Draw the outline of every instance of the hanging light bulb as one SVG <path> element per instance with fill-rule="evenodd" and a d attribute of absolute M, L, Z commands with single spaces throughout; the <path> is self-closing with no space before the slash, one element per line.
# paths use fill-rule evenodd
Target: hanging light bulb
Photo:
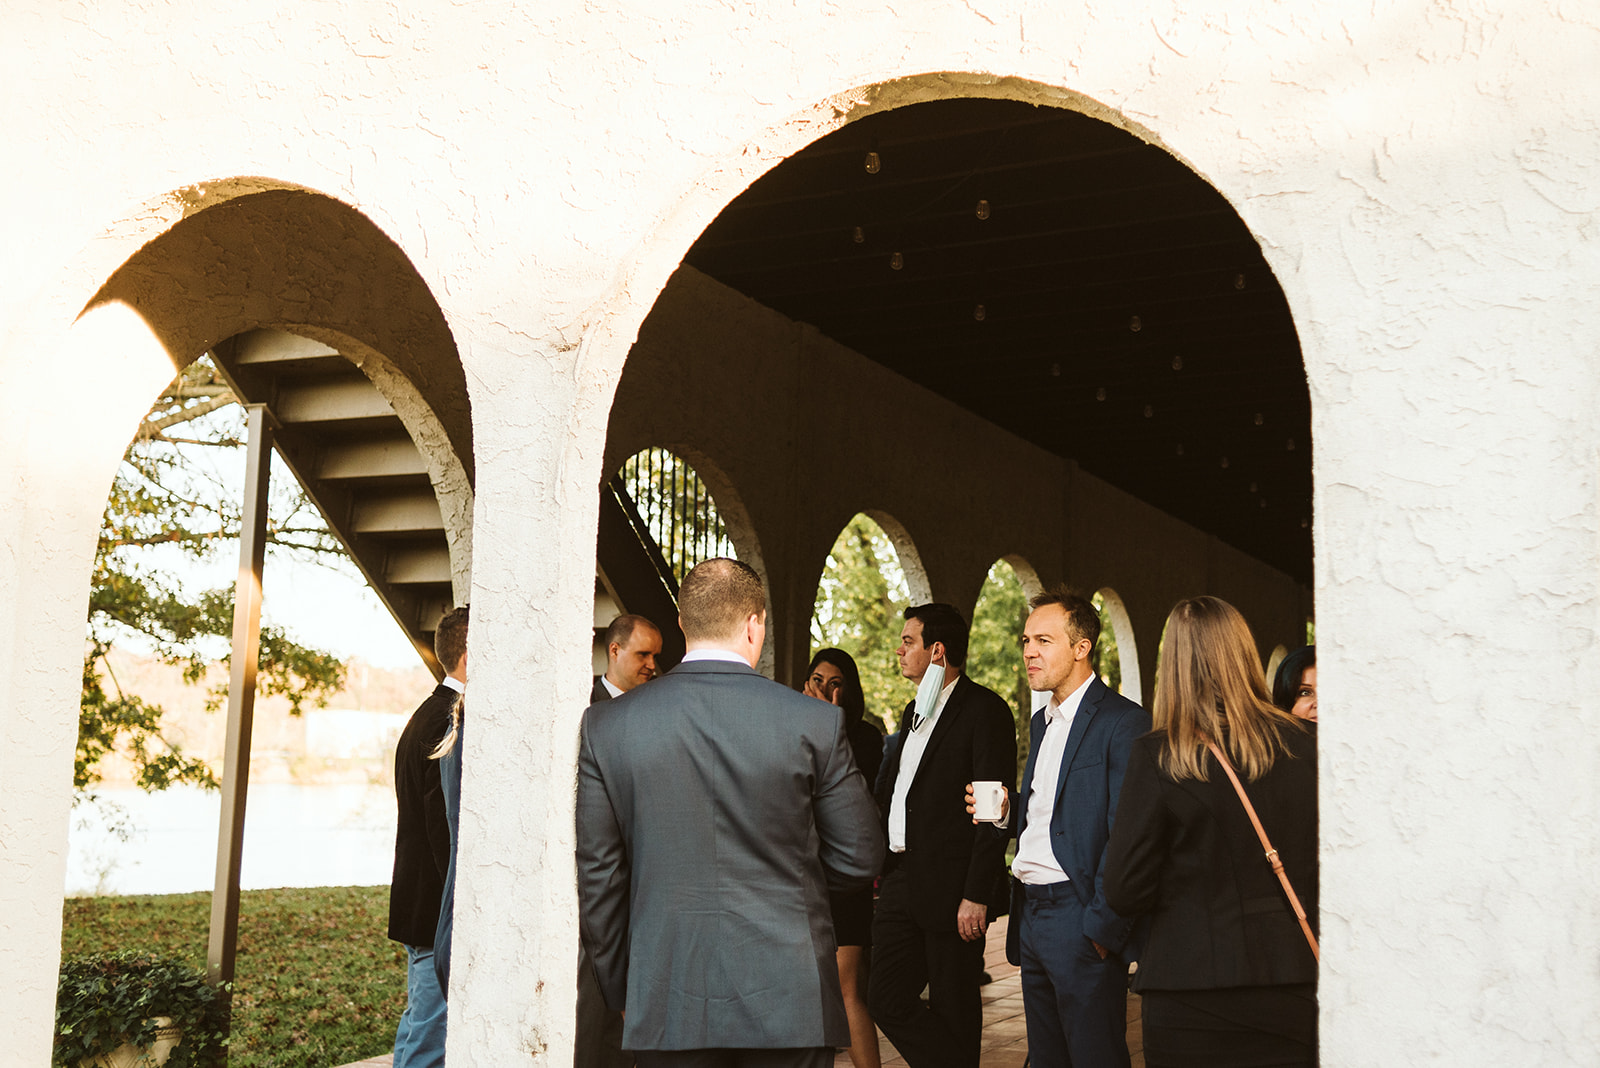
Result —
<path fill-rule="evenodd" d="M 1309 522 L 1308 518 L 1303 517 L 1300 523 L 1301 529 L 1307 529 L 1309 526 Z"/>
<path fill-rule="evenodd" d="M 1229 458 L 1226 456 L 1222 456 L 1220 459 L 1220 467 L 1226 470 L 1229 466 Z"/>
<path fill-rule="evenodd" d="M 1137 315 L 1133 315 L 1130 320 L 1129 327 L 1130 331 L 1136 333 L 1142 331 L 1142 323 L 1141 318 Z"/>
<path fill-rule="evenodd" d="M 1294 439 L 1291 438 L 1286 440 L 1286 451 L 1295 451 L 1296 447 Z"/>
<path fill-rule="evenodd" d="M 1173 371 L 1181 371 L 1183 368 L 1183 359 L 1181 355 L 1175 355 L 1171 362 L 1171 367 Z"/>
<path fill-rule="evenodd" d="M 973 317 L 976 321 L 984 321 L 986 318 L 986 306 L 980 303 L 974 306 Z"/>
<path fill-rule="evenodd" d="M 1107 390 L 1103 386 L 1096 389 L 1096 400 L 1102 402 L 1106 400 L 1107 396 Z"/>
<path fill-rule="evenodd" d="M 975 211 L 976 217 L 980 220 L 987 220 L 990 216 L 990 203 L 985 199 L 980 199 L 976 205 Z"/>
<path fill-rule="evenodd" d="M 1249 485 L 1249 492 L 1253 494 L 1258 492 L 1258 482 L 1252 481 Z"/>
<path fill-rule="evenodd" d="M 1258 411 L 1254 416 L 1254 425 L 1258 426 L 1262 426 L 1264 422 L 1264 414 Z"/>
<path fill-rule="evenodd" d="M 873 150 L 867 153 L 865 159 L 864 164 L 866 172 L 870 174 L 878 174 L 881 169 L 881 157 L 877 151 Z"/>
<path fill-rule="evenodd" d="M 1062 373 L 1061 363 L 1056 362 L 1051 364 L 1050 373 L 1052 377 L 1060 377 Z"/>
<path fill-rule="evenodd" d="M 892 270 L 898 271 L 903 269 L 904 263 L 903 254 L 897 251 L 892 254 L 890 261 L 890 266 Z"/>
<path fill-rule="evenodd" d="M 1261 498 L 1259 502 L 1260 509 L 1267 509 L 1267 503 L 1265 499 Z"/>
<path fill-rule="evenodd" d="M 1243 290 L 1246 286 L 1246 276 L 1242 273 L 1240 273 L 1235 276 L 1234 283 L 1234 288 L 1237 290 Z"/>
<path fill-rule="evenodd" d="M 860 226 L 855 226 L 853 230 L 852 237 L 853 242 L 857 244 L 863 244 L 865 240 L 864 228 Z"/>
<path fill-rule="evenodd" d="M 1143 408 L 1143 416 L 1148 419 L 1153 417 L 1153 406 L 1147 403 Z"/>
<path fill-rule="evenodd" d="M 1178 443 L 1176 446 L 1176 455 L 1180 457 L 1184 455 L 1184 447 L 1182 443 Z"/>

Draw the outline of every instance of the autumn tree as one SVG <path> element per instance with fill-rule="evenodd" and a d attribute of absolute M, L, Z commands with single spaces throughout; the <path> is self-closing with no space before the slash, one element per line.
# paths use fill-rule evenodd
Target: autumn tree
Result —
<path fill-rule="evenodd" d="M 141 424 L 114 479 L 100 531 L 92 578 L 74 785 L 82 793 L 99 780 L 98 763 L 118 749 L 133 759 L 137 785 L 153 792 L 181 782 L 215 787 L 213 771 L 163 734 L 163 709 L 121 688 L 108 655 L 120 640 L 143 647 L 163 662 L 181 667 L 186 681 L 197 684 L 232 634 L 234 593 L 231 587 L 186 594 L 171 564 L 236 549 L 242 503 L 218 468 L 223 463 L 242 463 L 243 409 L 208 357 L 189 365 L 162 393 Z M 308 700 L 319 704 L 342 685 L 344 668 L 334 655 L 295 643 L 280 627 L 262 627 L 258 693 L 284 695 L 297 714 Z M 315 558 L 332 558 L 344 551 L 293 479 L 279 479 L 272 493 L 267 530 L 269 545 Z M 226 698 L 225 685 L 208 694 L 208 707 L 215 708 Z"/>

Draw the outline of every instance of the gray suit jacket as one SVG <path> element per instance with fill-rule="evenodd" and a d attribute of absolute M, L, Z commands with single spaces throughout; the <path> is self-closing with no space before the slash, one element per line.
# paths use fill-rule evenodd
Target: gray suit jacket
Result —
<path fill-rule="evenodd" d="M 880 870 L 884 848 L 876 807 L 851 754 L 840 709 L 788 690 L 739 664 L 697 660 L 586 712 L 581 727 L 577 808 L 577 860 L 581 934 L 609 1005 L 627 1011 L 623 1045 L 628 1049 L 789 1048 L 849 1045 L 850 1035 L 839 986 L 828 892 L 865 886 Z"/>

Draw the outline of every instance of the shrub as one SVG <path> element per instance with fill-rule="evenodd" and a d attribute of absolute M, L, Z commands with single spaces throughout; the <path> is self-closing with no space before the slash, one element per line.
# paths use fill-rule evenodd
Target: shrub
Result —
<path fill-rule="evenodd" d="M 59 979 L 53 1064 L 58 1068 L 75 1068 L 82 1060 L 110 1052 L 126 1041 L 149 1047 L 156 1039 L 156 1017 L 169 1017 L 183 1035 L 167 1062 L 168 1068 L 206 1068 L 224 1063 L 222 1054 L 227 1042 L 227 996 L 210 985 L 202 971 L 182 961 L 134 951 L 67 958 L 63 963 Z"/>

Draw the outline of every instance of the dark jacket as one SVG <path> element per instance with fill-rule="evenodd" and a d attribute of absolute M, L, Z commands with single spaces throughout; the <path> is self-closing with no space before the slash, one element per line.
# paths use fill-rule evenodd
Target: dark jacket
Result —
<path fill-rule="evenodd" d="M 1083 906 L 1083 935 L 1123 956 L 1133 935 L 1134 921 L 1109 907 L 1101 885 L 1105 857 L 1133 744 L 1150 729 L 1151 717 L 1140 705 L 1111 690 L 1098 677 L 1091 679 L 1077 709 L 1062 752 L 1050 822 L 1052 851 Z M 1010 832 L 1020 838 L 1027 821 L 1037 757 L 1042 748 L 1046 714 L 1040 709 L 1030 718 L 1031 744 L 1019 794 L 1014 796 Z M 1007 956 L 1012 963 L 1021 963 L 1021 923 L 1008 927 Z M 1020 915 L 1023 890 L 1020 883 L 1013 880 L 1012 914 Z"/>
<path fill-rule="evenodd" d="M 591 703 L 595 703 L 611 699 L 611 694 L 604 684 L 603 679 L 604 675 L 597 675 L 593 677 L 593 682 L 591 692 Z"/>
<path fill-rule="evenodd" d="M 851 1037 L 840 991 L 828 892 L 868 885 L 881 866 L 883 847 L 870 793 L 853 760 L 839 709 L 771 682 L 740 663 L 696 660 L 585 712 L 580 729 L 577 802 L 577 861 L 581 935 L 609 1007 L 627 1010 L 623 1046 L 635 1050 L 845 1046 Z"/>
<path fill-rule="evenodd" d="M 906 798 L 906 850 L 888 854 L 885 874 L 904 867 L 912 889 L 908 910 L 927 929 L 952 930 L 961 899 L 987 905 L 991 916 L 999 913 L 1005 901 L 1004 839 L 985 828 L 980 832 L 965 809 L 965 785 L 976 780 L 1014 784 L 1016 755 L 1015 724 L 1010 707 L 1003 698 L 962 674 L 935 723 Z M 876 792 L 885 831 L 907 732 L 904 728 L 888 738 Z M 914 701 L 901 719 L 909 729 Z"/>
<path fill-rule="evenodd" d="M 1163 736 L 1152 733 L 1136 742 L 1107 856 L 1104 889 L 1109 905 L 1125 915 L 1149 914 L 1151 924 L 1134 989 L 1203 989 L 1316 982 L 1318 967 L 1238 797 L 1224 771 L 1207 755 L 1208 781 L 1175 781 L 1159 769 L 1158 758 Z M 1316 749 L 1314 724 L 1288 733 L 1289 757 L 1280 756 L 1268 774 L 1244 787 L 1315 930 L 1318 897 Z"/>
<path fill-rule="evenodd" d="M 432 947 L 440 909 L 442 890 L 449 864 L 450 838 L 446 820 L 438 762 L 428 758 L 448 729 L 450 710 L 456 698 L 455 691 L 441 684 L 416 710 L 402 732 L 396 748 L 394 770 L 398 815 L 387 936 L 392 940 L 419 947 Z"/>

